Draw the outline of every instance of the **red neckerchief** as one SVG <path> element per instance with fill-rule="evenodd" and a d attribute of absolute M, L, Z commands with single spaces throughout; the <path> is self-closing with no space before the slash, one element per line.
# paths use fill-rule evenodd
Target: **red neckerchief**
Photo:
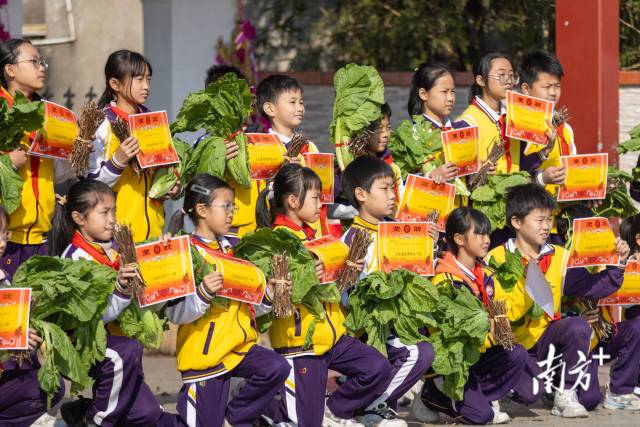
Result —
<path fill-rule="evenodd" d="M 561 123 L 557 128 L 557 135 L 559 139 L 561 155 L 565 156 L 566 155 L 571 155 L 571 148 L 569 143 L 566 139 L 564 135 L 564 128 L 565 124 Z"/>
<path fill-rule="evenodd" d="M 105 253 L 99 250 L 93 245 L 89 242 L 85 240 L 83 236 L 77 231 L 75 231 L 73 237 L 71 244 L 83 250 L 89 254 L 95 261 L 101 264 L 109 267 L 117 271 L 120 269 L 119 257 L 115 261 L 111 261 Z"/>
<path fill-rule="evenodd" d="M 499 119 L 496 123 L 501 137 L 504 142 L 505 157 L 507 165 L 507 173 L 510 173 L 512 165 L 512 162 L 510 150 L 510 138 L 506 137 L 506 114 L 501 114 Z M 472 99 L 472 104 L 486 115 L 492 120 L 485 109 L 480 106 L 476 99 Z"/>
<path fill-rule="evenodd" d="M 484 283 L 484 269 L 481 264 L 476 262 L 475 266 L 472 272 L 473 272 L 476 284 L 477 284 L 484 306 L 488 305 L 489 301 L 488 295 L 485 288 Z"/>
<path fill-rule="evenodd" d="M 272 227 L 283 226 L 291 229 L 295 231 L 302 231 L 305 235 L 308 240 L 313 240 L 315 237 L 315 230 L 305 223 L 301 226 L 300 226 L 294 222 L 285 215 L 278 214 L 275 219 Z"/>
<path fill-rule="evenodd" d="M 128 123 L 128 121 L 130 114 L 129 114 L 125 111 L 114 104 L 109 104 L 108 107 L 109 108 L 119 117 L 123 120 Z M 140 112 L 140 108 L 136 107 L 137 112 L 133 114 L 137 114 Z"/>

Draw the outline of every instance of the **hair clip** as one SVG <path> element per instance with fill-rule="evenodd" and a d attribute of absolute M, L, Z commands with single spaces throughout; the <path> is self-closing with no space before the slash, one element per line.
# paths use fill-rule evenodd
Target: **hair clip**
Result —
<path fill-rule="evenodd" d="M 64 196 L 58 195 L 60 194 L 55 194 L 56 202 L 61 206 L 65 206 L 65 205 L 67 201 L 66 195 Z"/>
<path fill-rule="evenodd" d="M 205 196 L 209 196 L 211 194 L 211 190 L 202 186 L 198 185 L 199 184 L 195 184 L 191 186 L 191 191 L 193 191 L 200 194 Z"/>

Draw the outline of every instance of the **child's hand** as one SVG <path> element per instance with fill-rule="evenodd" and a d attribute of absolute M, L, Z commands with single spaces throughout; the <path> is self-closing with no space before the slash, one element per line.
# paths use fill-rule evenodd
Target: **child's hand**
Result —
<path fill-rule="evenodd" d="M 173 200 L 179 198 L 180 194 L 181 194 L 183 189 L 182 185 L 179 180 L 172 188 L 168 193 L 159 199 L 160 201 Z"/>
<path fill-rule="evenodd" d="M 490 163 L 490 166 L 487 172 L 489 175 L 493 175 L 496 174 L 497 170 L 497 168 L 495 164 L 494 163 Z"/>
<path fill-rule="evenodd" d="M 202 283 L 205 289 L 210 295 L 214 295 L 222 288 L 223 282 L 223 275 L 219 272 L 215 271 L 210 273 L 204 277 Z"/>
<path fill-rule="evenodd" d="M 119 164 L 125 165 L 134 157 L 140 152 L 139 146 L 137 138 L 131 137 L 131 136 L 122 142 L 116 151 L 114 157 Z"/>
<path fill-rule="evenodd" d="M 580 316 L 586 321 L 590 324 L 595 323 L 599 321 L 599 311 L 596 307 L 596 309 L 591 310 L 580 313 Z"/>
<path fill-rule="evenodd" d="M 230 139 L 232 140 L 227 140 L 225 141 L 226 149 L 226 160 L 229 160 L 235 157 L 239 154 L 239 147 L 237 143 L 234 139 Z"/>
<path fill-rule="evenodd" d="M 42 344 L 43 340 L 39 336 L 35 330 L 30 328 L 29 330 L 28 349 L 29 352 L 32 352 L 38 347 Z"/>
<path fill-rule="evenodd" d="M 565 169 L 563 166 L 557 167 L 555 166 L 551 166 L 547 168 L 542 172 L 542 181 L 546 184 L 555 184 L 560 185 L 564 183 L 565 179 Z"/>
<path fill-rule="evenodd" d="M 431 238 L 433 239 L 434 243 L 437 243 L 439 239 L 439 232 L 437 228 L 437 225 L 433 223 L 428 223 L 428 232 Z"/>
<path fill-rule="evenodd" d="M 362 272 L 365 270 L 365 265 L 366 261 L 363 257 L 362 259 L 360 259 L 355 262 L 355 267 L 357 271 Z"/>
<path fill-rule="evenodd" d="M 295 157 L 288 158 L 289 162 L 290 163 L 295 164 L 302 165 L 303 161 L 303 157 L 300 155 L 299 155 Z"/>
<path fill-rule="evenodd" d="M 320 281 L 321 281 L 324 274 L 324 266 L 320 259 L 316 259 L 315 270 L 317 276 Z"/>
<path fill-rule="evenodd" d="M 545 120 L 550 129 L 545 132 L 546 135 L 548 140 L 548 144 L 547 145 L 543 150 L 545 157 L 553 150 L 557 136 L 557 127 L 551 122 L 553 121 Z"/>
<path fill-rule="evenodd" d="M 27 155 L 26 151 L 22 148 L 18 148 L 8 153 L 7 153 L 14 168 L 19 169 L 26 165 L 27 161 Z"/>
<path fill-rule="evenodd" d="M 138 275 L 138 266 L 136 263 L 126 264 L 126 265 L 122 266 L 118 272 L 117 280 L 119 285 L 124 289 L 128 291 L 130 280 Z"/>
<path fill-rule="evenodd" d="M 457 172 L 457 168 L 455 163 L 450 162 L 442 165 L 429 172 L 429 178 L 433 179 L 437 183 L 441 183 L 450 181 L 455 179 Z"/>
<path fill-rule="evenodd" d="M 168 245 L 169 242 L 172 238 L 172 234 L 170 233 L 164 233 L 158 240 L 158 242 L 165 246 Z"/>
<path fill-rule="evenodd" d="M 630 252 L 630 248 L 627 242 L 624 240 L 618 237 L 619 238 L 616 238 L 614 243 L 616 251 L 618 254 L 620 258 L 620 264 L 624 264 L 629 256 Z"/>

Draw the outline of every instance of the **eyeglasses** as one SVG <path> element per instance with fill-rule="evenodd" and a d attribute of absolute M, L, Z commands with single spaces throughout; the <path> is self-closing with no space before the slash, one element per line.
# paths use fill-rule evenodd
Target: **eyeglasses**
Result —
<path fill-rule="evenodd" d="M 493 79 L 497 81 L 502 84 L 505 84 L 510 83 L 515 85 L 518 84 L 519 80 L 519 75 L 514 73 L 509 73 L 511 74 L 488 75 L 488 77 Z"/>
<path fill-rule="evenodd" d="M 36 70 L 41 66 L 43 67 L 45 71 L 48 69 L 48 65 L 43 58 L 35 58 L 31 59 L 24 60 L 18 61 L 16 61 L 16 64 L 21 63 L 28 62 L 32 63 L 32 64 Z"/>
<path fill-rule="evenodd" d="M 228 213 L 237 213 L 238 209 L 238 208 L 235 204 L 229 203 L 226 203 L 222 204 L 213 204 L 210 206 L 222 208 L 223 209 Z"/>

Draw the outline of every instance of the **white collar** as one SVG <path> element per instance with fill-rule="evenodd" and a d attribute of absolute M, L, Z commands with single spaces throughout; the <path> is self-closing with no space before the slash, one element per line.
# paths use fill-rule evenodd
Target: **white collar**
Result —
<path fill-rule="evenodd" d="M 287 144 L 291 141 L 292 137 L 288 137 L 276 131 L 272 128 L 271 127 L 268 131 L 269 134 L 274 134 L 278 136 L 282 143 L 286 145 Z"/>
<path fill-rule="evenodd" d="M 539 258 L 549 253 L 555 252 L 553 246 L 547 243 L 544 243 L 541 248 L 539 255 L 538 253 L 538 258 Z M 515 240 L 514 238 L 510 238 L 506 243 L 506 247 L 510 252 L 514 252 L 516 249 Z"/>
<path fill-rule="evenodd" d="M 501 109 L 500 114 L 486 104 L 479 96 L 475 96 L 475 100 L 478 106 L 490 117 L 492 121 L 497 122 L 499 121 L 501 114 L 506 114 L 506 107 L 501 102 Z"/>
<path fill-rule="evenodd" d="M 457 260 L 458 259 L 454 256 L 453 258 L 458 267 L 471 279 L 475 281 L 475 274 L 472 272 L 470 270 Z"/>
<path fill-rule="evenodd" d="M 423 114 L 423 117 L 430 122 L 440 129 L 444 126 L 443 125 L 439 120 L 435 119 L 430 116 L 426 114 Z M 452 127 L 450 119 L 447 117 L 445 121 L 444 127 L 452 128 L 450 127 Z"/>
<path fill-rule="evenodd" d="M 216 236 L 216 241 L 220 247 L 221 250 L 225 250 L 233 248 L 232 247 L 232 245 L 227 238 L 223 235 L 219 236 Z M 209 244 L 214 242 L 214 240 L 208 239 L 194 233 L 195 236 L 200 240 L 206 244 Z"/>

